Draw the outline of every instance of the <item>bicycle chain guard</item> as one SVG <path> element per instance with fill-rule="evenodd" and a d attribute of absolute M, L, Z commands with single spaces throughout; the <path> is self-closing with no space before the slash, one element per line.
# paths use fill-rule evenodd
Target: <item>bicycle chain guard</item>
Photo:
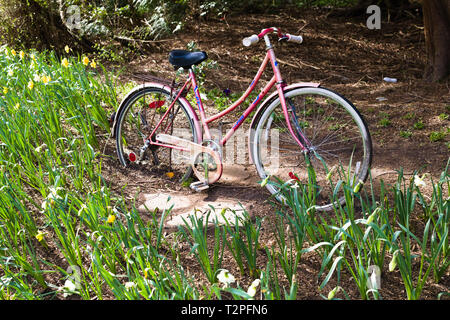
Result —
<path fill-rule="evenodd" d="M 191 141 L 174 136 L 165 134 L 156 134 L 156 140 L 163 143 L 189 150 L 190 154 L 190 164 L 192 168 L 194 173 L 199 180 L 206 185 L 211 184 L 219 180 L 222 174 L 223 169 L 223 165 L 221 159 L 220 153 L 211 147 L 201 145 Z M 209 158 L 210 163 L 214 163 L 216 167 L 214 170 L 209 170 L 205 169 L 204 171 L 199 170 L 196 164 L 196 160 L 202 157 L 203 158 Z M 212 141 L 208 141 L 209 144 Z"/>

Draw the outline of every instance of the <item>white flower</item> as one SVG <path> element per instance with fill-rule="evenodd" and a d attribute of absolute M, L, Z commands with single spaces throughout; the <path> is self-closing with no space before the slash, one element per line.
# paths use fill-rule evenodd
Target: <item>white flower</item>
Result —
<path fill-rule="evenodd" d="M 56 200 L 57 199 L 62 199 L 62 197 L 58 195 L 58 191 L 64 189 L 60 187 L 55 188 L 51 187 L 48 189 L 50 190 L 50 194 L 47 197 L 50 199 Z"/>
<path fill-rule="evenodd" d="M 76 286 L 72 281 L 68 280 L 66 280 L 64 286 L 64 288 L 70 291 L 74 291 L 76 290 Z"/>
<path fill-rule="evenodd" d="M 424 187 L 426 186 L 426 182 L 425 184 L 424 179 L 426 175 L 425 174 L 421 177 L 420 177 L 417 175 L 414 176 L 414 183 L 416 187 Z"/>
<path fill-rule="evenodd" d="M 378 285 L 377 276 L 375 269 L 374 268 L 371 275 L 370 275 L 368 284 L 369 288 L 374 288 L 372 289 L 377 290 L 379 289 Z"/>
<path fill-rule="evenodd" d="M 64 291 L 63 296 L 66 297 L 73 294 L 74 293 L 79 293 L 76 291 L 80 286 L 74 283 L 70 280 L 66 280 L 62 289 Z"/>
<path fill-rule="evenodd" d="M 217 276 L 218 281 L 224 284 L 224 287 L 228 287 L 230 284 L 235 282 L 235 278 L 229 271 L 225 269 L 221 269 L 220 273 Z"/>
<path fill-rule="evenodd" d="M 256 293 L 257 289 L 257 287 L 258 287 L 260 283 L 260 279 L 255 279 L 257 280 L 254 280 L 248 289 L 247 292 L 251 297 L 254 297 Z"/>
<path fill-rule="evenodd" d="M 125 288 L 128 290 L 137 286 L 136 285 L 134 282 L 126 282 L 125 284 Z"/>
<path fill-rule="evenodd" d="M 44 213 L 48 206 L 48 204 L 47 200 L 44 200 L 41 205 L 42 210 L 41 213 Z"/>
<path fill-rule="evenodd" d="M 81 215 L 85 209 L 86 210 L 87 210 L 87 206 L 83 203 L 80 208 L 78 212 L 78 216 L 82 216 Z"/>
<path fill-rule="evenodd" d="M 47 146 L 44 142 L 43 144 L 35 148 L 35 152 L 40 153 L 42 151 L 47 149 Z"/>

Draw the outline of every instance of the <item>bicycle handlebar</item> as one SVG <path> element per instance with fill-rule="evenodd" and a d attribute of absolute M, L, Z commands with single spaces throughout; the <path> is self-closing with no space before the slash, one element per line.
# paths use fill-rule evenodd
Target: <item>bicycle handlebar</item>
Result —
<path fill-rule="evenodd" d="M 254 34 L 253 36 L 247 37 L 242 40 L 243 45 L 247 47 L 257 43 L 259 40 L 259 39 L 258 35 Z"/>
<path fill-rule="evenodd" d="M 298 36 L 287 34 L 288 33 L 284 34 L 278 29 L 273 27 L 271 28 L 263 29 L 260 34 L 257 35 L 255 34 L 249 37 L 244 38 L 243 41 L 243 45 L 247 47 L 257 43 L 257 42 L 267 34 L 272 32 L 277 33 L 279 40 L 285 40 L 294 42 L 299 43 L 299 44 L 303 42 L 303 40 L 302 36 Z"/>
<path fill-rule="evenodd" d="M 298 36 L 287 34 L 286 35 L 288 39 L 286 40 L 289 41 L 295 42 L 301 44 L 303 41 L 303 37 L 299 35 Z"/>

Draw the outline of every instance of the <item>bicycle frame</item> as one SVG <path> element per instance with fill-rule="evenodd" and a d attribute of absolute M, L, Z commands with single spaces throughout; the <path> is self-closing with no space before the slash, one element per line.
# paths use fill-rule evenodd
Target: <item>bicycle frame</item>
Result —
<path fill-rule="evenodd" d="M 220 142 L 220 146 L 224 146 L 245 120 L 273 87 L 275 86 L 282 106 L 284 116 L 286 120 L 288 130 L 297 143 L 303 151 L 307 149 L 308 141 L 299 130 L 294 131 L 289 120 L 289 115 L 283 90 L 286 85 L 282 78 L 275 55 L 274 50 L 270 43 L 268 36 L 263 34 L 267 50 L 266 55 L 258 71 L 250 85 L 240 98 L 224 110 L 208 118 L 206 116 L 200 94 L 195 75 L 192 69 L 189 69 L 189 74 L 187 80 L 179 91 L 166 111 L 148 138 L 151 144 L 175 149 L 185 151 L 189 151 L 188 149 L 178 146 L 163 143 L 156 141 L 152 141 L 152 137 L 163 122 L 174 106 L 176 102 L 184 91 L 193 88 L 196 101 L 200 116 L 200 120 L 203 127 L 204 137 L 211 140 L 210 130 L 208 124 L 216 120 L 221 118 L 231 112 L 237 107 L 243 103 L 253 91 L 258 83 L 268 63 L 271 64 L 274 74 L 271 79 L 260 92 L 256 98 L 243 113 L 238 119 L 233 126 L 226 134 Z M 170 122 L 162 132 L 166 133 L 170 127 Z M 306 142 L 306 147 L 300 140 L 298 135 Z"/>
<path fill-rule="evenodd" d="M 147 150 L 152 152 L 153 164 L 163 171 L 167 164 L 159 167 L 159 151 L 172 170 L 182 174 L 185 182 L 193 173 L 198 180 L 190 183 L 190 188 L 198 192 L 208 189 L 210 185 L 219 180 L 224 170 L 224 160 L 242 160 L 241 153 L 235 158 L 234 147 L 222 149 L 247 118 L 255 111 L 248 133 L 248 163 L 254 163 L 259 177 L 265 181 L 271 177 L 285 180 L 286 174 L 292 179 L 292 171 L 306 171 L 301 163 L 303 154 L 307 167 L 315 159 L 325 165 L 314 192 L 319 196 L 326 186 L 320 185 L 330 180 L 327 165 L 341 165 L 341 159 L 350 161 L 348 177 L 353 176 L 352 183 L 359 179 L 358 185 L 366 180 L 372 155 L 371 139 L 366 123 L 352 103 L 337 93 L 325 88 L 321 88 L 319 83 L 301 82 L 288 85 L 283 81 L 274 52 L 267 34 L 276 31 L 280 40 L 302 43 L 303 37 L 280 32 L 278 28 L 268 28 L 243 39 L 243 46 L 255 44 L 264 38 L 266 46 L 266 54 L 250 85 L 240 97 L 224 110 L 211 116 L 206 114 L 192 64 L 206 60 L 206 53 L 194 54 L 182 50 L 170 51 L 169 63 L 189 69 L 185 82 L 180 85 L 170 84 L 166 81 L 145 82 L 135 87 L 123 99 L 114 116 L 111 135 L 115 140 L 120 163 L 125 167 L 132 163 L 139 166 L 149 164 L 152 159 L 145 154 Z M 233 111 L 246 100 L 253 100 L 223 136 L 221 131 L 217 135 L 208 125 Z M 269 63 L 272 67 L 273 75 L 260 91 L 256 98 L 249 99 L 250 94 L 254 91 Z M 343 196 L 329 204 L 329 192 L 324 192 L 317 210 L 331 210 L 335 203 L 342 204 L 345 200 Z M 279 193 L 279 188 L 268 183 L 267 188 L 281 203 L 285 200 Z M 189 103 L 186 93 L 191 89 L 194 93 L 196 103 Z M 340 118 L 344 119 L 342 126 L 353 125 L 347 132 L 337 132 L 341 127 Z M 324 124 L 336 114 L 337 127 Z M 330 163 L 325 163 L 321 153 L 330 154 Z M 355 169 L 351 165 L 355 153 L 358 157 Z M 180 120 L 176 117 L 181 108 L 184 118 Z M 178 154 L 173 150 L 179 150 L 190 154 Z M 311 131 L 310 140 L 305 137 Z M 334 196 L 337 190 L 330 190 Z M 311 118 L 313 125 L 308 125 Z"/>

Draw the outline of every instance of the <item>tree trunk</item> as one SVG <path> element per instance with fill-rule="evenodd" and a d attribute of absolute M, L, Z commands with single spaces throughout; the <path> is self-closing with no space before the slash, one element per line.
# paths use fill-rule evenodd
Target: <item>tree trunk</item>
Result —
<path fill-rule="evenodd" d="M 43 6 L 39 0 L 20 0 L 20 5 L 26 10 L 29 26 L 28 24 L 29 41 L 35 45 L 40 49 L 57 49 L 61 50 L 67 44 L 72 44 L 77 43 L 86 51 L 93 51 L 93 43 L 87 39 L 78 36 L 70 31 L 64 23 L 62 18 L 58 14 L 56 4 L 49 0 L 47 6 Z"/>
<path fill-rule="evenodd" d="M 81 45 L 87 52 L 93 52 L 94 50 L 94 43 L 85 37 L 81 36 L 78 35 L 68 28 L 64 22 L 66 19 L 64 11 L 63 2 L 62 0 L 58 0 L 58 5 L 59 17 L 55 19 L 59 22 L 56 25 L 58 29 L 67 34 L 70 35 L 69 39 L 71 39 L 75 41 Z"/>
<path fill-rule="evenodd" d="M 443 79 L 450 74 L 450 0 L 422 0 L 425 36 L 425 40 L 427 55 L 427 66 L 425 70 L 424 77 L 426 80 L 435 82 Z"/>

